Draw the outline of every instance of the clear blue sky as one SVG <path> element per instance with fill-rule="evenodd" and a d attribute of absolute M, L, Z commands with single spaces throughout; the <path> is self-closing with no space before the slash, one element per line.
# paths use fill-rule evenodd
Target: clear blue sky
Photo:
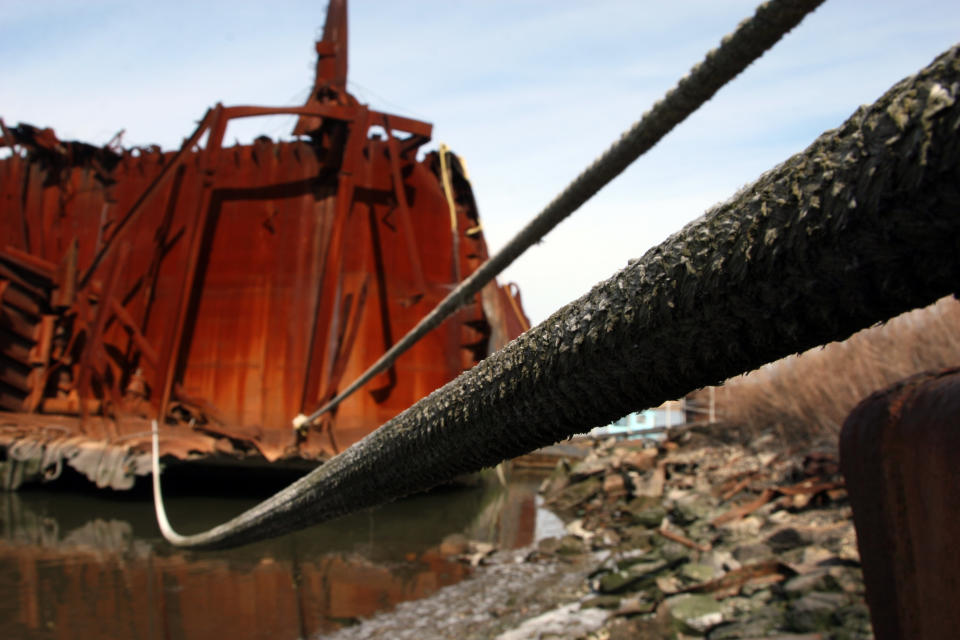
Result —
<path fill-rule="evenodd" d="M 425 119 L 436 124 L 433 146 L 443 140 L 467 160 L 491 249 L 499 247 L 745 17 L 753 13 L 754 0 L 613 1 L 415 1 L 355 0 L 350 7 L 350 79 L 353 92 L 376 109 Z M 618 179 L 517 262 L 505 276 L 521 285 L 528 313 L 536 323 L 670 234 L 774 165 L 807 146 L 817 136 L 960 40 L 960 1 L 829 0 L 817 12 Z M 60 137 L 104 144 L 122 127 L 126 143 L 176 147 L 211 104 L 301 104 L 311 86 L 315 41 L 325 16 L 325 2 L 147 2 L 140 0 L 0 0 L 0 118 L 54 128 Z M 288 137 L 291 120 L 279 119 L 228 129 L 228 139 L 246 141 L 258 133 Z"/>

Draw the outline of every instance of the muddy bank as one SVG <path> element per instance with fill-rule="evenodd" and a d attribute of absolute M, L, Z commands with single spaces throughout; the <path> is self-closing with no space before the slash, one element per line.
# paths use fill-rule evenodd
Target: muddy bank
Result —
<path fill-rule="evenodd" d="M 548 507 L 566 522 L 566 536 L 544 539 L 535 547 L 486 555 L 484 549 L 461 549 L 464 560 L 480 564 L 473 578 L 324 638 L 498 638 L 505 640 L 560 638 L 616 639 L 705 637 L 714 640 L 762 638 L 872 639 L 851 514 L 832 445 L 785 451 L 771 435 L 740 443 L 725 430 L 702 428 L 676 432 L 665 443 L 599 442 L 585 459 L 574 462 L 561 461 L 540 489 Z"/>
<path fill-rule="evenodd" d="M 559 562 L 532 562 L 528 560 L 531 549 L 496 552 L 487 558 L 470 579 L 443 589 L 425 599 L 401 603 L 395 609 L 329 635 L 315 636 L 339 640 L 377 638 L 421 640 L 430 638 L 441 639 L 476 640 L 494 637 L 503 632 L 519 627 L 525 620 L 555 609 L 559 603 L 577 602 L 584 594 L 584 583 L 594 564 L 584 558 L 574 563 Z M 595 617 L 605 619 L 607 614 L 599 613 Z"/>

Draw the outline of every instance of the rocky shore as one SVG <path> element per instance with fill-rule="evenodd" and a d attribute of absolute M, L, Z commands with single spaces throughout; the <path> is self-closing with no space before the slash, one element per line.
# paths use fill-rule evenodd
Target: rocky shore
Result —
<path fill-rule="evenodd" d="M 480 565 L 473 578 L 329 636 L 333 638 L 497 638 L 504 640 L 563 638 L 593 639 L 706 637 L 711 640 L 773 638 L 801 640 L 872 638 L 851 514 L 834 450 L 829 446 L 787 450 L 770 433 L 744 442 L 736 441 L 735 430 L 703 427 L 674 432 L 665 442 L 612 441 L 597 443 L 585 458 L 575 463 L 561 461 L 540 488 L 546 505 L 566 522 L 566 536 L 542 540 L 535 548 L 488 553 L 484 548 L 462 549 L 465 560 Z"/>

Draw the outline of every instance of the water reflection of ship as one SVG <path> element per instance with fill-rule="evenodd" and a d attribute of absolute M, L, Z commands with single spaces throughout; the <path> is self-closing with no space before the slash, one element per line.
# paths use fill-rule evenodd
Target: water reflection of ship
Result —
<path fill-rule="evenodd" d="M 467 538 L 492 542 L 499 548 L 518 548 L 530 545 L 540 538 L 550 535 L 562 535 L 562 524 L 556 516 L 539 508 L 537 488 L 544 475 L 521 470 L 513 473 L 509 482 L 503 487 L 502 491 L 496 492 L 467 529 Z"/>
<path fill-rule="evenodd" d="M 64 639 L 98 637 L 154 638 L 202 638 L 211 637 L 293 639 L 332 629 L 403 601 L 420 598 L 466 577 L 469 566 L 439 553 L 439 542 L 456 531 L 507 548 L 532 543 L 536 524 L 535 483 L 511 482 L 505 488 L 495 484 L 434 493 L 323 525 L 284 538 L 231 551 L 199 554 L 172 550 L 162 542 L 152 520 L 149 503 L 129 501 L 113 502 L 94 497 L 33 494 L 0 494 L 0 637 Z M 224 500 L 191 500 L 171 501 L 171 509 L 202 514 L 193 523 L 222 518 L 222 511 L 243 508 L 237 501 L 224 507 Z"/>

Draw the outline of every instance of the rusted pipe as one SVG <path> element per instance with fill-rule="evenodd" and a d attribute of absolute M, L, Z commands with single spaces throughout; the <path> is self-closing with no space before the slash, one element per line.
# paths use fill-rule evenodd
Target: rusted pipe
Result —
<path fill-rule="evenodd" d="M 876 393 L 857 405 L 844 424 L 840 439 L 841 463 L 853 512 L 873 628 L 877 640 L 930 640 L 954 637 L 960 627 L 960 521 L 960 414 L 960 368 L 919 374 Z"/>

